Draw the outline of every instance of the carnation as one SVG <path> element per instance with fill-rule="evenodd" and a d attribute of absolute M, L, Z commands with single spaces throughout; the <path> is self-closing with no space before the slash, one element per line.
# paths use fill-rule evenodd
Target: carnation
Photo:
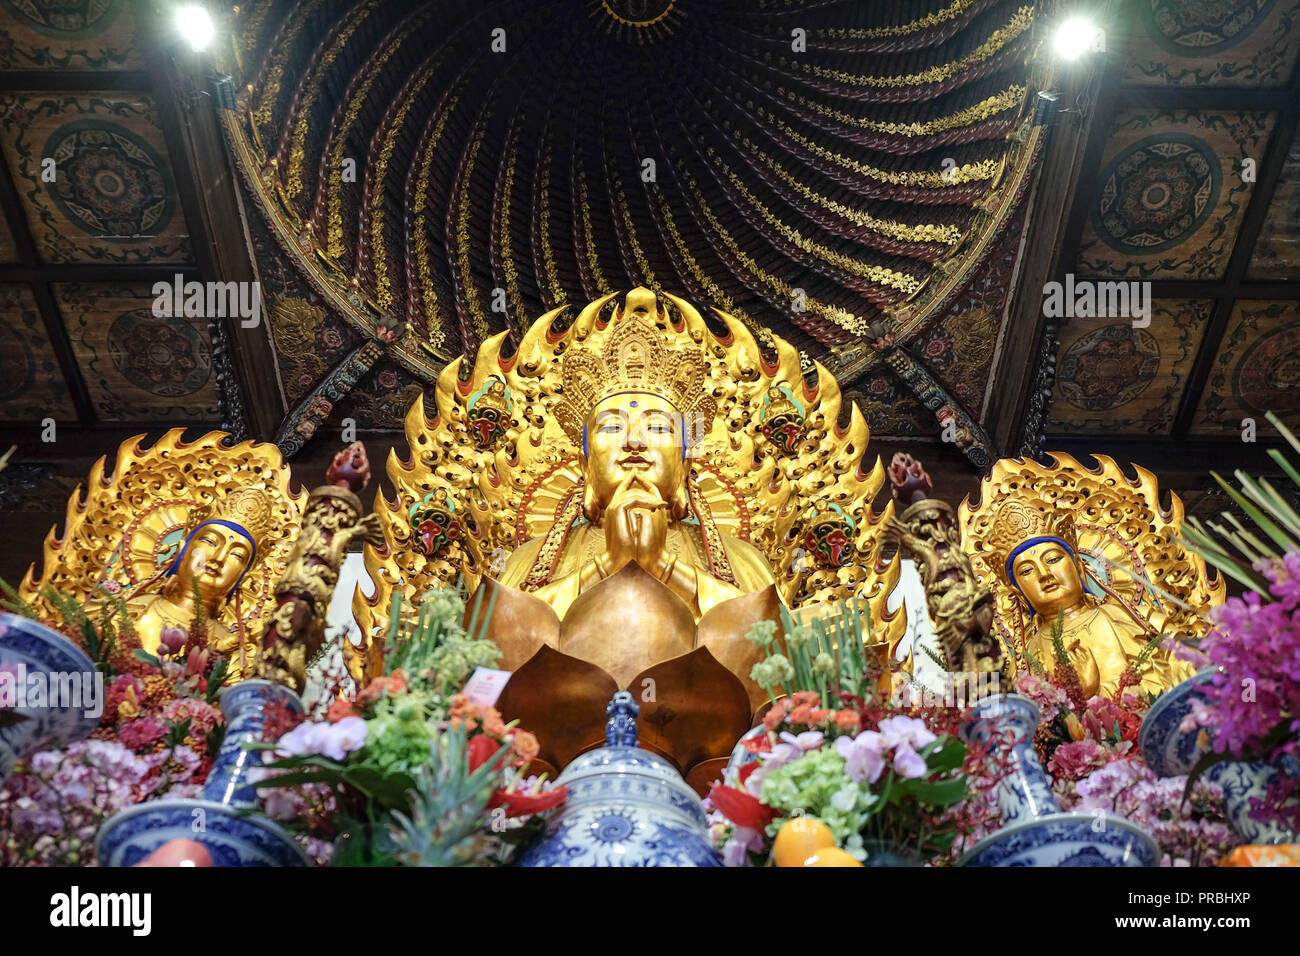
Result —
<path fill-rule="evenodd" d="M 1052 723 L 1069 702 L 1068 697 L 1064 690 L 1046 678 L 1026 671 L 1018 677 L 1015 683 L 1016 692 L 1032 700 L 1038 707 L 1041 713 L 1041 722 L 1047 724 Z"/>
<path fill-rule="evenodd" d="M 1057 747 L 1049 762 L 1048 770 L 1056 777 L 1072 781 L 1078 780 L 1090 773 L 1105 766 L 1109 759 L 1106 750 L 1095 740 L 1086 738 L 1082 740 L 1064 743 Z"/>

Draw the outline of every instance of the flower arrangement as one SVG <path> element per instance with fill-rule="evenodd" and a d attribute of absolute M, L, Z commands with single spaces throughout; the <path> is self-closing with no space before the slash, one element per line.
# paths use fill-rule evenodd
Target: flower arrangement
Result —
<path fill-rule="evenodd" d="M 1209 530 L 1193 518 L 1183 532 L 1188 545 L 1247 589 L 1243 597 L 1234 597 L 1210 613 L 1217 627 L 1202 641 L 1200 651 L 1215 669 L 1210 679 L 1209 705 L 1196 701 L 1183 729 L 1188 732 L 1198 726 L 1213 731 L 1213 751 L 1200 760 L 1190 776 L 1193 782 L 1214 763 L 1225 761 L 1262 762 L 1278 768 L 1263 798 L 1250 811 L 1254 818 L 1300 833 L 1300 670 L 1300 515 L 1269 481 L 1236 473 L 1237 488 L 1217 474 L 1212 475 L 1254 525 L 1253 531 L 1231 514 L 1225 514 L 1223 524 L 1209 523 Z M 1300 492 L 1300 471 L 1279 449 L 1268 452 L 1294 486 Z M 1300 440 L 1271 412 L 1266 417 L 1295 451 L 1300 452 Z"/>
<path fill-rule="evenodd" d="M 58 621 L 45 620 L 6 583 L 0 580 L 4 610 L 37 620 L 81 646 L 105 675 L 104 712 L 91 738 L 56 750 L 40 751 L 19 762 L 0 786 L 0 866 L 81 865 L 93 862 L 93 838 L 100 824 L 120 810 L 149 799 L 198 796 L 225 732 L 224 719 L 214 703 L 227 667 L 220 655 L 204 647 L 201 618 L 192 629 L 166 628 L 158 654 L 144 653 L 120 597 L 107 588 L 97 607 L 82 607 L 74 599 L 51 588 L 42 593 L 61 615 Z"/>
<path fill-rule="evenodd" d="M 1203 781 L 1195 784 L 1184 801 L 1187 777 L 1158 778 L 1143 763 L 1137 744 L 1141 723 L 1152 698 L 1132 692 L 1120 694 L 1120 701 L 1098 696 L 1088 698 L 1081 709 L 1076 709 L 1063 680 L 1059 685 L 1041 674 L 1025 673 L 1018 677 L 1014 690 L 1034 701 L 1043 715 L 1034 741 L 1041 760 L 1050 777 L 1062 811 L 1106 810 L 1139 825 L 1155 838 L 1163 853 L 1163 866 L 1215 865 L 1239 840 L 1225 821 L 1222 789 Z"/>
<path fill-rule="evenodd" d="M 967 747 L 957 736 L 963 711 L 953 708 L 900 708 L 891 704 L 882 689 L 892 668 L 886 656 L 873 653 L 857 605 L 845 603 L 835 615 L 803 624 L 785 614 L 785 650 L 780 649 L 773 622 L 757 623 L 748 636 L 766 655 L 753 669 L 753 680 L 770 687 L 772 702 L 760 726 L 743 741 L 749 758 L 709 791 L 713 828 L 727 865 L 762 864 L 783 854 L 773 852 L 775 841 L 790 820 L 811 815 L 827 827 L 837 847 L 859 862 L 887 853 L 924 861 L 948 852 L 966 823 L 953 809 L 972 795 L 968 779 L 984 755 Z"/>
<path fill-rule="evenodd" d="M 475 603 L 468 631 L 461 624 L 466 602 L 456 590 L 436 590 L 425 595 L 413 620 L 402 621 L 400 600 L 391 611 L 384 673 L 349 698 L 341 687 L 327 708 L 290 728 L 275 728 L 264 741 L 265 771 L 258 783 L 269 815 L 312 839 L 308 849 L 321 861 L 331 857 L 336 864 L 448 866 L 502 862 L 523 837 L 527 820 L 563 802 L 565 790 L 526 773 L 539 748 L 535 736 L 503 720 L 493 707 L 475 703 L 458 691 L 475 668 L 495 663 L 500 651 L 483 636 L 492 607 L 481 609 L 481 593 Z"/>

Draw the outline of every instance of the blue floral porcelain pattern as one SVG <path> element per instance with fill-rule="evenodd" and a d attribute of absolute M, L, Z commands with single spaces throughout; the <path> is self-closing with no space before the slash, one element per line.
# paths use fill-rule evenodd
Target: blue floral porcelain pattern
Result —
<path fill-rule="evenodd" d="M 1059 813 L 1031 819 L 1010 826 L 984 839 L 963 857 L 960 866 L 1015 867 L 1024 866 L 1047 867 L 1157 867 L 1160 858 L 1158 846 L 1153 839 L 1138 827 L 1121 818 L 1083 813 Z"/>
<path fill-rule="evenodd" d="M 1143 720 L 1139 738 L 1144 759 L 1152 770 L 1160 776 L 1179 776 L 1188 774 L 1199 758 L 1213 747 L 1213 731 L 1208 728 L 1196 728 L 1184 733 L 1180 728 L 1181 721 L 1190 711 L 1190 703 L 1193 698 L 1209 701 L 1207 690 L 1214 668 L 1207 668 L 1161 695 Z M 1258 821 L 1251 816 L 1252 800 L 1262 799 L 1272 778 L 1280 772 L 1300 777 L 1300 763 L 1292 757 L 1277 768 L 1264 763 L 1227 762 L 1216 764 L 1206 771 L 1206 778 L 1223 788 L 1225 812 L 1234 831 L 1248 844 L 1277 844 L 1298 842 L 1300 835 L 1272 823 Z"/>
<path fill-rule="evenodd" d="M 172 839 L 190 839 L 202 843 L 211 853 L 214 866 L 311 866 L 311 860 L 287 832 L 256 813 L 257 795 L 249 780 L 249 771 L 261 761 L 258 753 L 245 750 L 244 743 L 261 739 L 273 702 L 297 714 L 304 712 L 299 698 L 286 687 L 264 680 L 247 680 L 222 691 L 221 705 L 228 729 L 205 784 L 203 800 L 166 800 L 142 804 L 121 812 L 103 824 L 96 840 L 97 859 L 104 865 L 132 866 Z"/>
<path fill-rule="evenodd" d="M 1061 813 L 1032 741 L 1040 719 L 1040 710 L 1027 697 L 1011 694 L 982 699 L 971 708 L 972 718 L 964 733 L 969 742 L 986 743 L 995 737 L 1005 748 L 1007 740 L 1015 740 L 1007 757 L 1009 772 L 998 785 L 997 796 L 1005 827 L 976 844 L 959 862 L 964 866 L 1041 866 L 1052 867 L 1079 866 L 1118 867 L 1157 866 L 1160 858 L 1158 845 L 1145 831 L 1124 819 L 1107 814 Z"/>
<path fill-rule="evenodd" d="M 102 827 L 96 841 L 96 858 L 101 866 L 132 866 L 144 859 L 164 844 L 175 839 L 195 840 L 203 844 L 212 856 L 214 866 L 244 867 L 253 866 L 309 866 L 312 862 L 288 833 L 258 814 L 234 810 L 230 806 L 205 800 L 163 800 L 138 805 L 116 815 Z"/>
<path fill-rule="evenodd" d="M 1294 765 L 1277 768 L 1265 763 L 1224 762 L 1215 765 L 1206 772 L 1207 779 L 1223 788 L 1225 812 L 1234 831 L 1249 845 L 1300 843 L 1300 835 L 1286 829 L 1276 823 L 1257 820 L 1250 814 L 1253 808 L 1252 800 L 1262 800 L 1270 783 L 1278 773 L 1290 771 L 1292 776 L 1298 775 Z"/>
<path fill-rule="evenodd" d="M 1209 744 L 1209 732 L 1203 737 L 1197 732 L 1181 733 L 1178 726 L 1190 712 L 1192 699 L 1208 700 L 1206 690 L 1215 668 L 1207 668 L 1160 695 L 1145 716 L 1139 734 L 1139 743 L 1143 758 L 1150 769 L 1160 777 L 1179 776 L 1187 774 L 1207 748 L 1197 744 Z"/>
<path fill-rule="evenodd" d="M 85 675 L 92 680 L 96 672 L 95 665 L 79 647 L 59 633 L 32 620 L 0 611 L 0 665 L 24 665 L 27 679 L 36 674 L 49 674 Z M 85 706 L 59 707 L 18 707 L 8 711 L 9 719 L 18 718 L 16 722 L 0 728 L 0 781 L 4 778 L 17 760 L 38 750 L 61 747 L 89 736 L 99 723 L 99 716 L 87 717 Z M 97 703 L 102 707 L 102 697 Z"/>
<path fill-rule="evenodd" d="M 300 699 L 287 687 L 265 680 L 247 680 L 222 690 L 220 700 L 221 709 L 226 720 L 226 732 L 204 789 L 204 799 L 246 808 L 258 806 L 256 792 L 247 779 L 250 768 L 261 763 L 261 753 L 245 750 L 244 745 L 249 742 L 261 740 L 268 716 L 267 709 L 274 702 L 297 716 L 304 713 Z"/>
<path fill-rule="evenodd" d="M 722 865 L 708 838 L 701 801 L 669 763 L 637 746 L 634 733 L 636 706 L 629 693 L 619 692 L 610 704 L 606 746 L 577 758 L 558 778 L 568 789 L 567 800 L 544 834 L 519 855 L 517 865 L 528 867 L 628 866 L 657 867 L 716 867 Z"/>
<path fill-rule="evenodd" d="M 1040 718 L 1040 711 L 1032 701 L 1020 695 L 1008 694 L 982 699 L 971 708 L 972 719 L 965 732 L 968 742 L 986 744 L 996 734 L 1005 739 L 1014 734 L 1015 741 L 1008 758 L 1010 771 L 998 785 L 996 795 L 1004 823 L 1009 824 L 1055 812 L 1059 807 L 1051 791 L 1050 784 L 1033 745 L 1033 740 Z"/>

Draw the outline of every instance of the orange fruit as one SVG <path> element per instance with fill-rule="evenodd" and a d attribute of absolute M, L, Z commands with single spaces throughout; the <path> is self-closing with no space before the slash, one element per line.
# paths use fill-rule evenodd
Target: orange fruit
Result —
<path fill-rule="evenodd" d="M 814 817 L 800 816 L 786 821 L 779 830 L 773 845 L 773 858 L 777 866 L 802 866 L 809 857 L 824 849 L 835 847 L 835 839 L 830 828 Z"/>
<path fill-rule="evenodd" d="M 846 851 L 837 847 L 828 847 L 817 851 L 815 855 L 809 856 L 802 865 L 808 867 L 862 867 L 864 864 L 857 860 Z"/>

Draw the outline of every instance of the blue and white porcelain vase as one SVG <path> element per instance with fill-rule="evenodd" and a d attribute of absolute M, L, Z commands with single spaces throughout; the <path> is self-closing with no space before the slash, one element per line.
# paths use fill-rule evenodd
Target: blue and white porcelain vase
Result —
<path fill-rule="evenodd" d="M 984 698 L 972 707 L 972 719 L 963 733 L 969 743 L 991 744 L 999 750 L 1001 763 L 1008 771 L 998 784 L 996 796 L 1004 822 L 1004 828 L 980 841 L 958 861 L 960 866 L 1123 867 L 1158 866 L 1160 856 L 1158 845 L 1143 829 L 1120 817 L 1101 813 L 1061 813 L 1032 741 L 1041 717 L 1038 707 L 1026 697 L 1011 694 Z"/>
<path fill-rule="evenodd" d="M 39 750 L 63 747 L 91 735 L 102 717 L 105 695 L 103 675 L 82 649 L 60 633 L 30 619 L 0 611 L 0 781 L 18 760 Z"/>
<path fill-rule="evenodd" d="M 260 753 L 243 749 L 246 742 L 261 741 L 271 704 L 277 704 L 300 716 L 304 709 L 296 694 L 284 686 L 265 680 L 247 680 L 222 690 L 220 702 L 227 730 L 205 784 L 202 799 L 167 799 L 143 803 L 119 813 L 103 824 L 96 838 L 96 858 L 103 866 L 130 866 L 140 862 L 165 843 L 175 839 L 192 839 L 206 846 L 215 866 L 310 866 L 311 860 L 289 833 L 259 814 L 249 771 L 260 762 Z"/>
<path fill-rule="evenodd" d="M 617 692 L 607 709 L 606 746 L 574 759 L 557 780 L 569 790 L 564 805 L 540 837 L 521 852 L 516 865 L 528 867 L 640 866 L 645 867 L 717 867 L 722 864 L 708 837 L 705 816 L 700 799 L 668 762 L 638 746 L 636 731 L 637 706 L 628 692 Z"/>
<path fill-rule="evenodd" d="M 1209 749 L 1212 738 L 1210 731 L 1201 732 L 1199 728 L 1186 732 L 1180 730 L 1181 723 L 1191 712 L 1192 700 L 1198 700 L 1205 704 L 1209 701 L 1210 680 L 1215 670 L 1212 666 L 1203 670 L 1160 695 L 1151 706 L 1144 718 L 1139 733 L 1139 746 L 1147 766 L 1159 777 L 1183 776 L 1189 773 L 1195 764 Z"/>
<path fill-rule="evenodd" d="M 1212 700 L 1211 679 L 1215 669 L 1210 666 L 1162 694 L 1144 717 L 1139 736 L 1139 742 L 1144 759 L 1151 770 L 1161 777 L 1182 776 L 1189 773 L 1200 758 L 1212 750 L 1214 737 L 1212 728 L 1194 727 L 1186 731 L 1181 730 L 1182 721 L 1191 711 L 1191 703 L 1195 698 L 1206 704 Z M 1257 820 L 1252 816 L 1253 802 L 1263 798 L 1269 785 L 1279 772 L 1300 777 L 1300 764 L 1293 758 L 1288 758 L 1275 767 L 1267 763 L 1230 761 L 1215 764 L 1205 771 L 1205 780 L 1222 787 L 1224 794 L 1224 812 L 1237 835 L 1249 845 L 1300 843 L 1300 835 L 1274 823 Z"/>

